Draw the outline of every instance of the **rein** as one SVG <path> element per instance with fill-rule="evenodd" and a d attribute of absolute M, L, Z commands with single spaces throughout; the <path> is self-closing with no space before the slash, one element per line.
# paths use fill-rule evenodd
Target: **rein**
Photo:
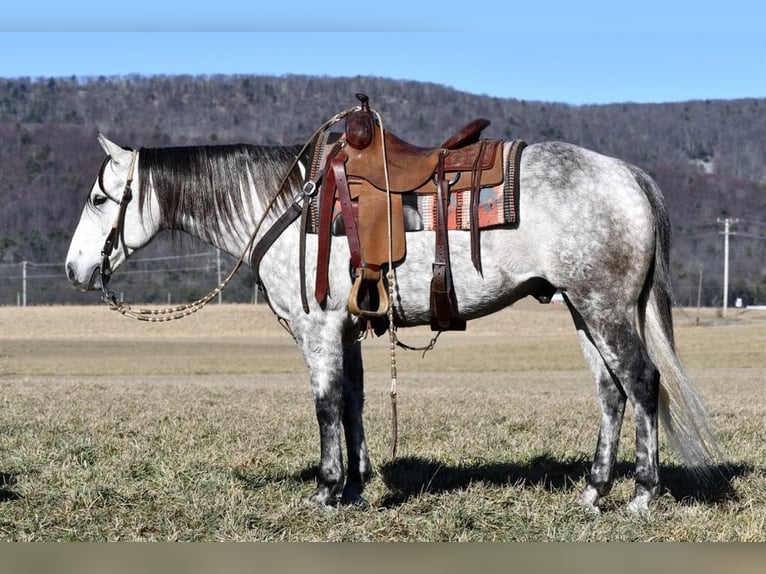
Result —
<path fill-rule="evenodd" d="M 275 194 L 264 210 L 243 251 L 231 271 L 221 283 L 207 294 L 193 302 L 177 306 L 158 309 L 135 309 L 128 303 L 118 300 L 113 292 L 107 287 L 112 271 L 109 259 L 113 251 L 117 249 L 117 239 L 121 242 L 126 259 L 129 252 L 124 240 L 124 233 L 126 209 L 132 198 L 132 183 L 138 151 L 134 150 L 116 221 L 106 239 L 102 252 L 101 278 L 102 300 L 109 304 L 110 309 L 137 320 L 151 322 L 164 322 L 182 318 L 197 312 L 215 298 L 231 281 L 243 264 L 248 253 L 253 247 L 253 254 L 262 252 L 261 257 L 279 236 L 300 214 L 302 209 L 299 203 L 316 194 L 319 180 L 307 182 L 299 193 L 294 197 L 290 207 L 280 217 L 259 242 L 255 243 L 256 238 L 267 217 L 274 207 L 286 184 L 290 175 L 297 166 L 301 157 L 319 134 L 326 130 L 349 114 L 362 108 L 358 106 L 340 112 L 328 120 L 315 131 L 296 156 L 283 178 Z M 261 286 L 256 267 L 253 267 L 256 280 Z"/>

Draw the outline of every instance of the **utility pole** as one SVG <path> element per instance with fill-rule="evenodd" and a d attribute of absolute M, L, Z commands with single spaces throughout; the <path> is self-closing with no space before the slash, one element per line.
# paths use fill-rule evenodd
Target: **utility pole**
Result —
<path fill-rule="evenodd" d="M 730 224 L 739 222 L 739 219 L 726 218 L 722 219 L 718 218 L 718 223 L 724 223 L 724 230 L 722 234 L 724 235 L 724 268 L 723 291 L 723 299 L 722 316 L 724 319 L 727 315 L 728 303 L 729 271 L 729 246 Z"/>
<path fill-rule="evenodd" d="M 220 285 L 222 281 L 221 257 L 220 249 L 216 250 L 217 277 L 218 285 Z M 219 292 L 217 296 L 217 303 L 220 304 L 222 303 L 222 292 Z"/>
<path fill-rule="evenodd" d="M 22 300 L 21 305 L 26 308 L 27 304 L 27 262 L 25 259 L 22 263 Z"/>
<path fill-rule="evenodd" d="M 702 292 L 703 268 L 700 264 L 699 271 L 699 277 L 697 295 L 697 311 L 696 324 L 699 325 L 700 319 L 701 296 Z"/>

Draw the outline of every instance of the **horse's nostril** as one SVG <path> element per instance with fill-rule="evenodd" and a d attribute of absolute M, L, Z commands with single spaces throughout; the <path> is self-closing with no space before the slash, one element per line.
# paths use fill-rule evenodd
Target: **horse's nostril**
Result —
<path fill-rule="evenodd" d="M 75 273 L 72 265 L 67 263 L 66 268 L 67 272 L 67 276 L 70 282 L 73 282 L 75 278 Z"/>

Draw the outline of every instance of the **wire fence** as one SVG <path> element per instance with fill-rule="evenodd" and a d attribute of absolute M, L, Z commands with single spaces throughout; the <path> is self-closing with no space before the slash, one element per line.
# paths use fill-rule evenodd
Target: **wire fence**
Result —
<path fill-rule="evenodd" d="M 203 296 L 220 283 L 234 266 L 234 258 L 215 250 L 198 253 L 157 257 L 133 257 L 114 274 L 110 286 L 119 298 L 134 303 L 157 304 L 176 304 L 195 300 Z M 43 263 L 24 261 L 17 263 L 0 263 L 0 305 L 11 306 L 100 303 L 100 292 L 82 294 L 74 290 L 67 278 L 63 263 Z M 219 296 L 218 302 L 259 302 L 263 299 L 258 294 L 251 273 L 243 269 Z"/>
<path fill-rule="evenodd" d="M 206 246 L 204 251 L 163 256 L 151 256 L 136 254 L 113 275 L 110 287 L 120 299 L 135 304 L 177 304 L 193 301 L 203 296 L 220 283 L 233 267 L 236 259 L 215 249 Z M 74 290 L 67 279 L 63 262 L 44 262 L 22 261 L 15 263 L 0 263 L 0 306 L 12 306 L 68 304 L 100 304 L 100 292 L 81 293 Z M 680 278 L 673 282 L 675 305 L 686 307 L 720 307 L 723 301 L 723 278 L 716 273 L 704 276 Z M 262 302 L 251 274 L 247 268 L 243 268 L 219 296 L 218 302 L 255 303 Z M 734 279 L 729 290 L 729 306 L 766 305 L 766 278 L 759 286 L 744 288 Z"/>
<path fill-rule="evenodd" d="M 233 266 L 235 259 L 214 250 L 194 254 L 139 258 L 135 256 L 115 273 L 110 286 L 119 299 L 135 303 L 160 304 L 177 304 L 194 300 L 204 295 L 221 282 Z M 87 304 L 100 302 L 100 292 L 85 294 L 75 291 L 68 282 L 63 263 L 40 263 L 24 261 L 18 263 L 0 264 L 0 306 L 16 305 Z M 677 306 L 695 307 L 701 302 L 703 306 L 720 306 L 723 298 L 720 280 L 700 284 L 696 281 L 685 280 L 674 282 L 674 301 Z M 250 273 L 244 268 L 218 297 L 219 302 L 260 302 L 264 299 L 258 292 Z M 731 305 L 736 304 L 737 292 L 731 294 Z M 756 302 L 747 300 L 745 304 Z"/>

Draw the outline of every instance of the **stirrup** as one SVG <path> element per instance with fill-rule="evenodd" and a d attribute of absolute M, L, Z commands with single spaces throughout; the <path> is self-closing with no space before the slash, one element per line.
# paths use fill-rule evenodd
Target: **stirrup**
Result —
<path fill-rule="evenodd" d="M 382 273 L 380 268 L 361 267 L 355 270 L 355 278 L 348 299 L 348 307 L 350 312 L 355 315 L 366 318 L 373 318 L 385 316 L 387 314 L 389 302 L 388 292 L 384 283 Z M 377 295 L 378 303 L 377 309 L 366 308 L 365 304 L 369 304 L 374 301 L 375 295 Z"/>

